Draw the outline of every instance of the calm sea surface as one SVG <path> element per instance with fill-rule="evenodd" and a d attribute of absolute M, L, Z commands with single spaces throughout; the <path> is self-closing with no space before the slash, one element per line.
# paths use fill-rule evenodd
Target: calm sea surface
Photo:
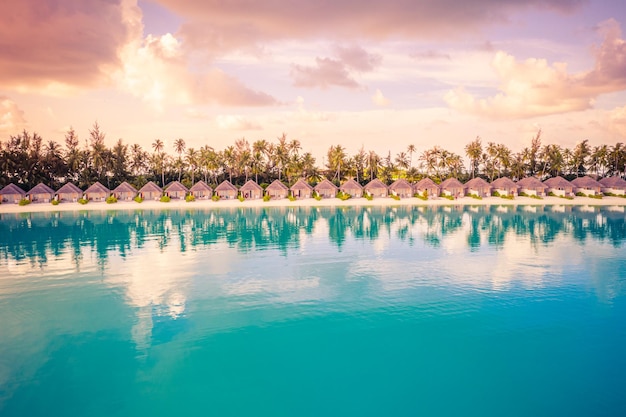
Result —
<path fill-rule="evenodd" d="M 623 207 L 450 207 L 236 209 L 61 213 L 0 215 L 0 417 L 70 416 L 482 416 L 626 416 L 626 216 Z"/>

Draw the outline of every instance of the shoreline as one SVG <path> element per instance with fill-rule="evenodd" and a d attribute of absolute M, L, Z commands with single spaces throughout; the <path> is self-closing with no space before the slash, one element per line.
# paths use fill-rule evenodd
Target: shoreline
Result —
<path fill-rule="evenodd" d="M 528 197 L 517 197 L 512 200 L 495 197 L 486 197 L 481 200 L 469 197 L 464 197 L 453 200 L 442 198 L 423 200 L 414 197 L 397 200 L 390 198 L 375 198 L 371 200 L 360 198 L 341 200 L 337 198 L 317 200 L 313 198 L 293 201 L 285 199 L 265 201 L 261 199 L 240 201 L 238 199 L 214 201 L 210 200 L 197 200 L 193 202 L 187 202 L 183 200 L 173 200 L 169 202 L 151 201 L 146 201 L 139 203 L 132 201 L 109 204 L 105 202 L 90 202 L 84 205 L 77 203 L 62 203 L 55 206 L 50 203 L 32 203 L 26 206 L 8 203 L 0 204 L 0 214 L 20 213 L 84 211 L 108 211 L 129 210 L 198 209 L 243 208 L 284 207 L 351 207 L 374 206 L 386 207 L 391 206 L 425 206 L 429 207 L 444 206 L 493 206 L 517 206 L 521 205 L 548 206 L 626 206 L 626 198 L 610 196 L 597 199 L 586 197 L 575 197 L 571 200 L 557 197 L 545 197 L 541 200 Z"/>

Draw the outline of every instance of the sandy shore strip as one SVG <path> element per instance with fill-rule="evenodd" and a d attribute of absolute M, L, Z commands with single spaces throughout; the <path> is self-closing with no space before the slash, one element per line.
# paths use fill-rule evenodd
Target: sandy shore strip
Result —
<path fill-rule="evenodd" d="M 542 199 L 535 199 L 527 197 L 517 197 L 511 200 L 495 197 L 487 197 L 481 200 L 469 197 L 464 197 L 453 200 L 443 198 L 431 199 L 425 201 L 414 197 L 397 200 L 389 197 L 370 200 L 363 198 L 343 200 L 336 198 L 317 200 L 313 198 L 293 201 L 285 199 L 265 201 L 261 200 L 246 200 L 242 202 L 237 199 L 216 201 L 208 200 L 197 200 L 189 203 L 183 200 L 173 200 L 169 202 L 149 201 L 138 203 L 134 201 L 109 204 L 105 202 L 90 202 L 84 205 L 77 203 L 62 203 L 55 206 L 49 203 L 34 203 L 24 206 L 5 203 L 0 205 L 0 213 L 57 212 L 64 211 L 101 211 L 126 210 L 191 209 L 238 208 L 289 207 L 320 207 L 407 206 L 435 206 L 466 205 L 470 206 L 485 205 L 549 205 L 572 206 L 626 206 L 626 198 L 618 197 L 605 197 L 601 199 L 597 199 L 586 197 L 576 197 L 572 200 L 556 197 L 546 197 Z"/>

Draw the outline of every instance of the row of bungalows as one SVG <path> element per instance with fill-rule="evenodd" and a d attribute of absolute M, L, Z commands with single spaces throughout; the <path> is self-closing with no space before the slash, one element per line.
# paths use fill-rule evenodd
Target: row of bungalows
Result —
<path fill-rule="evenodd" d="M 588 176 L 577 178 L 570 182 L 559 176 L 542 181 L 534 177 L 527 177 L 516 182 L 506 177 L 499 178 L 490 183 L 479 177 L 470 180 L 464 184 L 454 178 L 448 178 L 438 185 L 428 177 L 413 184 L 404 179 L 399 179 L 387 186 L 377 178 L 362 186 L 352 178 L 338 187 L 326 178 L 313 187 L 302 178 L 289 188 L 277 179 L 264 189 L 251 179 L 239 188 L 226 179 L 214 189 L 202 181 L 198 181 L 189 189 L 177 180 L 162 188 L 150 181 L 138 190 L 128 183 L 124 182 L 111 191 L 97 181 L 84 191 L 72 183 L 65 184 L 56 192 L 42 182 L 26 192 L 14 184 L 9 184 L 0 190 L 1 202 L 6 203 L 18 203 L 23 199 L 29 199 L 32 203 L 49 202 L 56 198 L 60 202 L 75 202 L 82 198 L 92 201 L 105 201 L 110 195 L 121 201 L 129 201 L 138 196 L 145 200 L 160 200 L 164 195 L 174 199 L 184 199 L 188 195 L 192 195 L 196 199 L 210 199 L 214 194 L 221 199 L 236 199 L 239 195 L 245 199 L 262 199 L 265 193 L 273 199 L 287 198 L 290 194 L 297 199 L 311 199 L 315 193 L 323 198 L 335 198 L 340 191 L 355 198 L 360 198 L 365 195 L 377 198 L 386 197 L 390 195 L 407 198 L 417 194 L 427 197 L 435 198 L 441 195 L 458 198 L 470 195 L 484 197 L 496 194 L 503 196 L 515 196 L 522 195 L 542 197 L 549 195 L 568 197 L 579 195 L 596 196 L 605 193 L 615 195 L 626 195 L 626 181 L 619 177 L 608 177 L 597 181 Z"/>

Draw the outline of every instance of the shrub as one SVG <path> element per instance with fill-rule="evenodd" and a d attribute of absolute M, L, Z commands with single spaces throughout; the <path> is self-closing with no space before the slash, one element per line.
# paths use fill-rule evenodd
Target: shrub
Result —
<path fill-rule="evenodd" d="M 368 193 L 364 195 L 365 197 L 368 201 L 372 201 L 373 200 L 373 196 L 370 194 Z"/>
<path fill-rule="evenodd" d="M 313 196 L 315 200 L 320 201 L 322 198 L 322 196 L 318 194 L 314 194 L 314 196 Z"/>
<path fill-rule="evenodd" d="M 239 196 L 237 197 L 240 202 L 246 201 L 245 200 L 245 198 L 240 194 L 241 195 L 237 195 Z"/>
<path fill-rule="evenodd" d="M 191 194 L 190 194 L 186 196 L 185 199 L 186 202 L 194 202 L 195 200 L 195 196 Z"/>
<path fill-rule="evenodd" d="M 84 198 L 79 198 L 78 201 L 78 203 L 83 205 L 87 204 L 89 200 Z"/>
<path fill-rule="evenodd" d="M 497 197 L 501 197 L 501 195 L 498 191 L 494 191 L 493 193 L 492 191 L 492 196 Z"/>
<path fill-rule="evenodd" d="M 211 199 L 212 201 L 216 202 L 220 200 L 220 196 L 216 194 L 212 196 Z"/>
<path fill-rule="evenodd" d="M 616 194 L 609 192 L 604 192 L 604 194 L 603 192 L 604 196 L 617 196 Z"/>
<path fill-rule="evenodd" d="M 288 197 L 289 201 L 296 201 L 296 197 L 292 195 L 289 195 Z"/>
<path fill-rule="evenodd" d="M 575 195 L 579 197 L 587 197 L 587 195 L 581 192 L 576 192 L 576 194 Z"/>
<path fill-rule="evenodd" d="M 588 197 L 596 199 L 601 199 L 604 197 L 600 194 L 596 194 L 598 195 L 588 195 Z"/>
<path fill-rule="evenodd" d="M 513 198 L 515 197 L 511 194 L 507 195 L 500 195 L 500 198 L 511 200 L 515 199 Z"/>
<path fill-rule="evenodd" d="M 480 196 L 476 194 L 469 194 L 470 197 L 478 200 L 482 200 L 483 198 Z"/>
<path fill-rule="evenodd" d="M 448 199 L 449 200 L 454 200 L 454 196 L 450 195 L 442 194 L 441 197 L 444 198 Z"/>
<path fill-rule="evenodd" d="M 51 202 L 51 204 L 55 206 L 59 204 L 59 201 L 55 199 L 54 198 Z"/>
<path fill-rule="evenodd" d="M 171 200 L 170 196 L 164 195 L 160 198 L 160 202 L 170 202 Z"/>
<path fill-rule="evenodd" d="M 143 198 L 141 196 L 137 195 L 134 199 L 134 201 L 138 203 L 142 203 L 143 202 Z"/>
<path fill-rule="evenodd" d="M 351 198 L 351 195 L 340 191 L 337 194 L 337 198 L 343 201 L 347 200 Z"/>
<path fill-rule="evenodd" d="M 118 200 L 115 196 L 111 195 L 106 199 L 106 203 L 109 204 L 117 203 L 118 201 Z"/>
<path fill-rule="evenodd" d="M 271 196 L 269 194 L 265 194 L 263 197 L 263 201 L 266 202 L 267 202 L 271 200 Z"/>
<path fill-rule="evenodd" d="M 416 198 L 426 201 L 428 199 L 427 195 L 420 195 L 419 193 L 415 193 L 414 196 Z M 424 194 L 426 194 L 425 192 Z"/>
<path fill-rule="evenodd" d="M 575 198 L 571 196 L 559 196 L 559 198 L 561 198 L 569 200 L 573 200 Z"/>
<path fill-rule="evenodd" d="M 391 198 L 398 201 L 400 200 L 400 196 L 392 194 L 391 193 L 390 198 Z"/>
<path fill-rule="evenodd" d="M 530 195 L 530 198 L 542 200 L 543 198 L 537 195 Z"/>
<path fill-rule="evenodd" d="M 557 195 L 553 192 L 551 190 L 548 194 L 548 196 L 554 197 Z"/>
<path fill-rule="evenodd" d="M 24 206 L 29 204 L 32 202 L 28 199 L 24 198 L 22 199 L 18 202 L 19 206 Z"/>
<path fill-rule="evenodd" d="M 520 192 L 519 195 L 519 196 L 528 197 L 530 196 L 528 194 L 524 192 Z M 532 197 L 531 195 L 530 197 Z"/>

